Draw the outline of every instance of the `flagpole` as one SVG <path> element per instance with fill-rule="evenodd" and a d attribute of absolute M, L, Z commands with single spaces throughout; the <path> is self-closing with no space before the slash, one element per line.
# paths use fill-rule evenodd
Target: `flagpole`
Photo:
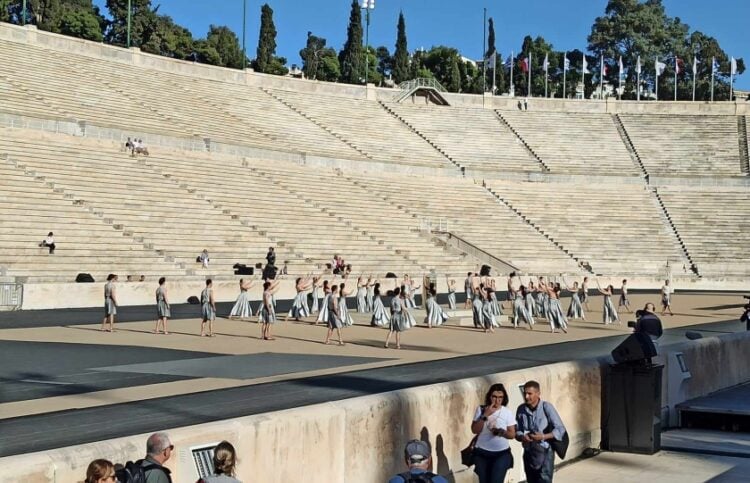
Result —
<path fill-rule="evenodd" d="M 482 49 L 483 57 L 482 69 L 483 87 L 483 106 L 484 104 L 484 95 L 486 92 L 486 59 L 487 61 L 486 52 L 486 37 L 487 33 L 486 16 L 487 10 L 488 9 L 484 8 L 483 12 L 483 45 Z"/>
<path fill-rule="evenodd" d="M 658 86 L 659 74 L 658 57 L 655 64 L 655 75 L 656 73 L 655 82 L 655 99 L 658 103 Z"/>
<path fill-rule="evenodd" d="M 735 72 L 734 65 L 735 65 L 735 61 L 733 57 L 732 57 L 730 61 L 730 84 L 729 101 L 732 102 L 733 98 L 733 80 Z"/>
<path fill-rule="evenodd" d="M 532 60 L 532 55 L 530 51 L 529 50 L 528 57 L 528 70 L 527 81 L 528 85 L 527 90 L 527 97 L 532 97 L 531 92 L 531 78 L 532 66 L 531 68 Z"/>
<path fill-rule="evenodd" d="M 693 84 L 692 97 L 692 101 L 695 102 L 696 88 L 697 67 L 696 57 L 694 57 L 693 68 Z"/>
<path fill-rule="evenodd" d="M 495 95 L 496 91 L 496 80 L 497 56 L 497 52 L 496 50 L 493 54 L 493 79 L 492 92 L 493 96 Z"/>
<path fill-rule="evenodd" d="M 565 99 L 567 98 L 566 87 L 566 77 L 567 69 L 566 65 L 567 55 L 567 50 L 564 54 L 563 63 L 563 68 L 564 72 L 563 77 L 563 89 L 562 98 Z"/>
<path fill-rule="evenodd" d="M 548 67 L 549 66 L 545 65 L 545 92 L 544 97 L 547 98 L 548 96 Z M 546 55 L 545 59 L 545 63 L 549 62 L 548 61 L 548 57 Z"/>
<path fill-rule="evenodd" d="M 641 79 L 640 80 L 641 73 L 641 69 L 640 56 L 638 56 L 637 63 L 637 93 L 637 101 L 640 101 Z"/>
<path fill-rule="evenodd" d="M 603 57 L 603 53 L 601 54 L 600 63 L 600 100 L 604 100 L 603 93 L 603 84 L 604 70 Z"/>
<path fill-rule="evenodd" d="M 712 58 L 711 73 L 711 82 L 710 99 L 713 104 L 714 101 L 714 88 L 715 68 L 715 57 Z"/>
<path fill-rule="evenodd" d="M 674 101 L 677 101 L 677 84 L 678 68 L 679 70 L 678 63 L 678 59 L 675 55 L 675 65 L 674 86 Z"/>
<path fill-rule="evenodd" d="M 618 68 L 618 100 L 621 100 L 622 92 L 622 80 L 623 76 L 622 73 L 623 69 L 622 56 L 620 56 Z"/>
<path fill-rule="evenodd" d="M 514 86 L 514 66 L 515 60 L 513 51 L 511 51 L 510 73 L 510 79 L 509 94 L 511 97 L 515 97 Z"/>

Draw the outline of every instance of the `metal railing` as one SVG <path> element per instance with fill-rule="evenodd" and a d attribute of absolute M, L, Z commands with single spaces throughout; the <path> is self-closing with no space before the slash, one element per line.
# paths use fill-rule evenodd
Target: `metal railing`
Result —
<path fill-rule="evenodd" d="M 444 233 L 449 231 L 449 222 L 447 218 L 440 218 L 434 221 L 429 218 L 422 218 L 419 223 L 418 230 L 424 232 L 437 232 Z"/>
<path fill-rule="evenodd" d="M 17 310 L 21 308 L 23 299 L 23 285 L 18 283 L 0 283 L 0 310 Z"/>
<path fill-rule="evenodd" d="M 432 78 L 417 78 L 411 80 L 402 82 L 398 87 L 401 91 L 405 92 L 410 91 L 416 88 L 421 87 L 427 87 L 432 88 L 440 92 L 448 92 L 436 79 Z"/>

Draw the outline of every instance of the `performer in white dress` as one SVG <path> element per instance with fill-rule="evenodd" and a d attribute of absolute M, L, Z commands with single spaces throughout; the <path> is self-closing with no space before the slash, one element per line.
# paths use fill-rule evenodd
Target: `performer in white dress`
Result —
<path fill-rule="evenodd" d="M 346 327 L 353 325 L 353 319 L 351 315 L 348 311 L 347 302 L 346 298 L 355 292 L 346 290 L 346 284 L 342 282 L 339 286 L 339 293 L 338 314 L 342 324 Z M 346 280 L 347 276 L 343 279 Z"/>
<path fill-rule="evenodd" d="M 287 315 L 285 320 L 292 318 L 296 321 L 300 321 L 301 318 L 308 317 L 310 313 L 307 301 L 307 293 L 312 289 L 312 279 L 309 274 L 304 278 L 300 277 L 295 280 L 296 295 L 292 305 Z"/>
<path fill-rule="evenodd" d="M 571 294 L 571 300 L 569 308 L 567 312 L 567 317 L 574 320 L 580 319 L 585 320 L 585 315 L 579 294 L 580 290 L 577 281 L 574 281 L 573 286 L 569 287 L 566 282 L 566 288 Z"/>
<path fill-rule="evenodd" d="M 229 318 L 237 318 L 244 319 L 252 317 L 253 313 L 250 303 L 249 290 L 254 286 L 254 282 L 250 280 L 246 281 L 240 278 L 239 283 L 240 292 L 233 307 L 230 312 Z"/>
<path fill-rule="evenodd" d="M 670 285 L 670 281 L 665 279 L 665 283 L 661 290 L 661 300 L 662 308 L 661 316 L 665 315 L 665 312 L 668 311 L 670 316 L 674 315 L 671 308 L 671 296 L 674 290 Z"/>
<path fill-rule="evenodd" d="M 456 310 L 456 281 L 453 279 L 447 279 L 448 295 L 448 306 L 450 310 Z"/>
<path fill-rule="evenodd" d="M 312 299 L 311 314 L 318 314 L 321 309 L 321 299 L 323 296 L 323 292 L 321 289 L 324 283 L 322 276 L 317 276 L 313 277 L 312 290 Z"/>
<path fill-rule="evenodd" d="M 427 313 L 425 321 L 428 325 L 428 328 L 441 325 L 448 320 L 448 316 L 437 302 L 437 294 L 435 289 L 433 287 L 428 294 L 426 303 L 427 307 Z"/>
<path fill-rule="evenodd" d="M 380 290 L 380 283 L 376 282 L 373 287 L 373 292 L 374 296 L 371 323 L 372 326 L 381 327 L 389 327 L 390 321 L 389 315 L 382 301 Z"/>
<path fill-rule="evenodd" d="M 560 302 L 560 297 L 561 287 L 559 283 L 552 284 L 543 286 L 546 288 L 549 302 L 548 315 L 547 319 L 550 325 L 551 332 L 555 333 L 558 328 L 567 334 L 567 321 Z"/>
<path fill-rule="evenodd" d="M 320 323 L 328 323 L 328 316 L 329 318 L 328 310 L 329 302 L 331 295 L 331 288 L 332 288 L 329 284 L 328 280 L 324 280 L 322 288 L 324 294 L 324 298 L 320 306 L 320 310 L 317 318 L 314 325 L 318 325 Z M 336 286 L 334 282 L 333 286 Z"/>
<path fill-rule="evenodd" d="M 597 279 L 597 286 L 600 293 L 604 296 L 603 305 L 603 323 L 606 325 L 611 324 L 615 322 L 619 322 L 619 319 L 617 311 L 612 300 L 612 297 L 614 292 L 614 288 L 610 283 L 606 289 L 602 290 Z"/>

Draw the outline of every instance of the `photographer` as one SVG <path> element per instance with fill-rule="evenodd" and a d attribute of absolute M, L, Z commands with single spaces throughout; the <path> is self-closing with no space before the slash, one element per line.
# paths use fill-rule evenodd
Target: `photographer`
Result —
<path fill-rule="evenodd" d="M 634 325 L 634 333 L 644 333 L 649 335 L 654 342 L 655 345 L 657 341 L 663 334 L 662 322 L 655 313 L 655 308 L 654 304 L 649 302 L 644 307 L 644 309 L 636 311 L 637 322 Z"/>

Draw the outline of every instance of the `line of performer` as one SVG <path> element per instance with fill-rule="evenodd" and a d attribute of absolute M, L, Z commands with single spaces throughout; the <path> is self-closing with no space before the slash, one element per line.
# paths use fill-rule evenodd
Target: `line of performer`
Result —
<path fill-rule="evenodd" d="M 410 310 L 417 308 L 415 296 L 423 287 L 425 315 L 423 322 L 429 329 L 443 325 L 450 316 L 437 301 L 436 280 L 426 277 L 421 284 L 407 275 L 400 279 L 387 279 L 395 288 L 383 294 L 381 282 L 372 276 L 359 276 L 355 284 L 350 284 L 348 274 L 338 280 L 335 275 L 330 281 L 319 275 L 308 274 L 295 280 L 296 295 L 284 320 L 300 321 L 314 316 L 313 325 L 323 324 L 328 328 L 324 343 L 329 345 L 335 333 L 338 345 L 344 345 L 342 329 L 354 324 L 346 299 L 354 295 L 356 299 L 356 313 L 371 314 L 370 326 L 389 329 L 384 345 L 387 349 L 395 335 L 396 348 L 401 348 L 401 334 L 419 324 Z M 552 333 L 568 331 L 568 320 L 586 320 L 585 312 L 589 310 L 589 277 L 583 277 L 582 282 L 568 283 L 565 277 L 526 279 L 525 285 L 521 277 L 512 272 L 507 279 L 508 321 L 514 329 L 525 325 L 528 330 L 533 330 L 538 319 L 545 319 Z M 471 311 L 474 327 L 486 333 L 492 333 L 501 325 L 500 316 L 504 315 L 503 305 L 496 296 L 496 279 L 468 272 L 464 286 L 466 300 L 464 308 Z M 260 327 L 262 340 L 274 340 L 271 329 L 278 320 L 276 312 L 276 296 L 281 284 L 281 279 L 262 281 L 262 296 L 254 312 L 252 307 L 249 292 L 260 281 L 240 279 L 238 296 L 229 314 L 229 318 L 250 319 L 256 314 Z M 624 308 L 630 312 L 630 303 L 626 279 L 622 280 L 618 308 L 614 304 L 615 288 L 610 284 L 603 288 L 596 279 L 596 288 L 603 297 L 602 321 L 605 325 L 620 323 L 618 309 Z M 201 336 L 214 337 L 213 326 L 217 313 L 212 280 L 208 279 L 200 295 L 201 315 Z M 168 334 L 167 326 L 171 313 L 166 279 L 162 277 L 155 292 L 157 317 L 154 333 Z M 116 275 L 111 274 L 104 287 L 105 311 L 102 330 L 114 331 L 114 317 L 117 312 Z M 448 311 L 456 311 L 456 281 L 446 277 Z M 671 304 L 672 287 L 667 279 L 661 290 L 663 314 L 667 311 L 672 315 Z M 567 311 L 563 309 L 561 298 L 565 294 L 571 296 Z M 384 303 L 383 296 L 390 296 L 389 306 Z"/>

